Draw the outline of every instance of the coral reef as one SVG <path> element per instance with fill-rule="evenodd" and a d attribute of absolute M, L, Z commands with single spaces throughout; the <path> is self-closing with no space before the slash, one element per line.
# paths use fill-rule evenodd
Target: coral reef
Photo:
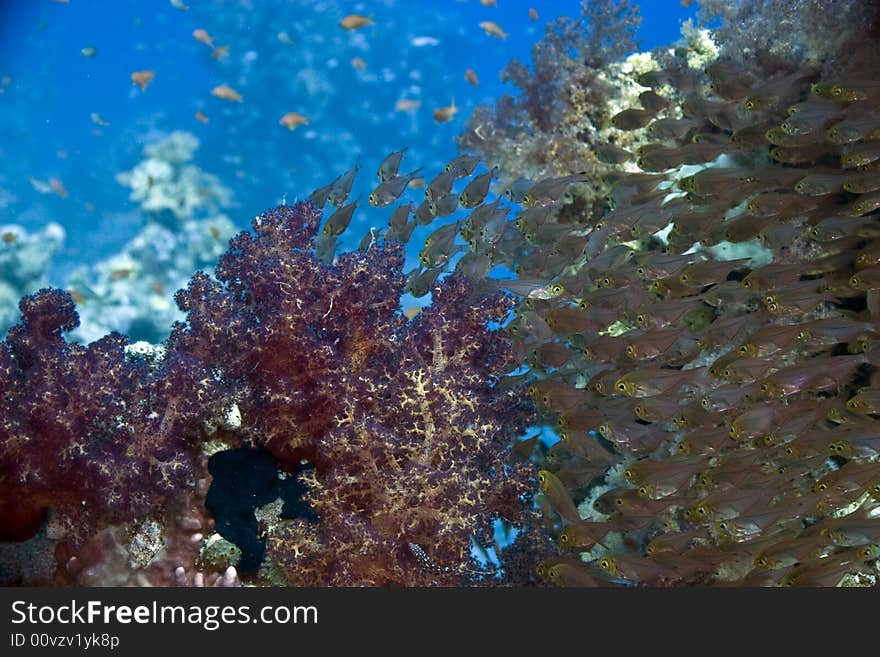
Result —
<path fill-rule="evenodd" d="M 255 553 L 239 529 L 261 519 L 259 540 L 269 545 L 262 578 L 304 584 L 463 584 L 488 576 L 470 556 L 473 542 L 490 547 L 497 520 L 523 528 L 537 519 L 531 510 L 532 465 L 510 458 L 511 441 L 533 417 L 534 408 L 517 387 L 496 387 L 513 363 L 508 338 L 488 324 L 502 320 L 512 303 L 504 294 L 476 295 L 464 276 L 451 276 L 433 288 L 435 304 L 410 322 L 399 312 L 398 301 L 405 282 L 401 245 L 383 241 L 324 265 L 312 254 L 321 212 L 306 203 L 279 207 L 254 220 L 254 232 L 237 235 L 217 267 L 217 281 L 200 272 L 175 297 L 187 320 L 176 324 L 164 350 L 145 349 L 114 333 L 85 347 L 63 340 L 79 321 L 69 293 L 46 289 L 21 301 L 22 318 L 0 347 L 0 393 L 8 410 L 0 422 L 0 526 L 3 540 L 22 541 L 41 534 L 53 542 L 62 567 L 55 576 L 93 584 L 238 582 L 230 561 Z M 220 465 L 232 447 L 264 447 L 274 457 L 262 466 L 269 478 L 235 479 L 233 494 L 247 497 L 263 490 L 241 517 L 205 515 L 205 500 L 221 494 Z M 283 480 L 294 477 L 299 484 L 285 488 Z M 512 566 L 506 576 L 525 572 Z"/>
<path fill-rule="evenodd" d="M 146 225 L 115 255 L 102 262 L 77 268 L 68 277 L 67 286 L 79 306 L 80 324 L 71 334 L 72 339 L 88 343 L 110 332 L 123 333 L 132 339 L 158 343 L 166 337 L 171 324 L 183 317 L 171 299 L 174 292 L 184 286 L 194 271 L 213 266 L 236 230 L 230 219 L 217 211 L 230 203 L 231 193 L 221 185 L 216 177 L 190 163 L 200 142 L 190 133 L 177 131 L 145 147 L 143 160 L 130 172 L 122 172 L 116 177 L 119 182 L 132 188 L 131 198 L 138 201 L 147 219 Z"/>
<path fill-rule="evenodd" d="M 220 183 L 216 177 L 189 163 L 199 145 L 198 139 L 190 133 L 176 130 L 163 139 L 145 146 L 143 160 L 130 171 L 117 174 L 117 182 L 131 189 L 131 199 L 138 202 L 145 211 L 151 213 L 156 221 L 176 227 L 177 223 L 205 213 L 215 213 L 218 209 L 230 205 L 230 193 Z"/>
<path fill-rule="evenodd" d="M 22 296 L 32 293 L 47 284 L 48 271 L 52 258 L 65 241 L 65 232 L 61 225 L 50 221 L 41 231 L 29 233 L 22 226 L 14 225 L 0 226 L 0 335 L 4 333 L 18 319 L 18 303 Z"/>
<path fill-rule="evenodd" d="M 187 313 L 187 326 L 178 325 L 169 340 L 169 350 L 190 353 L 204 363 L 215 363 L 223 380 L 236 387 L 244 437 L 267 448 L 293 474 L 304 460 L 314 467 L 299 474 L 306 489 L 304 500 L 319 519 L 280 521 L 267 528 L 269 559 L 289 582 L 301 585 L 458 584 L 475 579 L 478 568 L 470 557 L 472 539 L 491 545 L 493 521 L 500 518 L 517 525 L 527 521 L 532 468 L 506 460 L 511 439 L 530 420 L 530 406 L 512 389 L 499 395 L 494 385 L 513 365 L 506 337 L 486 325 L 502 319 L 509 308 L 508 298 L 496 294 L 469 303 L 470 285 L 462 276 L 450 277 L 434 288 L 434 304 L 410 322 L 399 312 L 398 301 L 406 280 L 401 273 L 404 252 L 398 243 L 384 242 L 339 257 L 332 266 L 325 266 L 309 251 L 322 214 L 312 205 L 279 207 L 254 221 L 254 232 L 237 236 L 217 267 L 217 282 L 198 274 L 176 300 Z"/>
<path fill-rule="evenodd" d="M 841 0 L 830 5 L 822 0 L 736 0 L 700 0 L 699 18 L 703 24 L 715 24 L 713 31 L 716 41 L 724 46 L 723 55 L 752 70 L 766 74 L 774 72 L 793 61 L 820 67 L 825 74 L 838 74 L 850 65 L 849 59 L 852 53 L 859 53 L 859 58 L 867 56 L 873 59 L 867 63 L 876 69 L 878 55 L 865 45 L 876 38 L 878 11 L 876 3 L 859 0 Z"/>
<path fill-rule="evenodd" d="M 159 513 L 197 483 L 201 469 L 197 437 L 202 419 L 221 415 L 223 401 L 219 386 L 209 372 L 184 355 L 170 354 L 158 368 L 125 357 L 126 338 L 114 333 L 86 347 L 66 343 L 62 333 L 75 327 L 78 320 L 71 295 L 59 290 L 44 290 L 21 301 L 22 321 L 12 328 L 0 349 L 0 392 L 5 410 L 0 425 L 0 490 L 0 527 L 4 540 L 25 540 L 34 534 L 50 513 L 48 534 L 60 543 L 60 553 L 75 554 L 99 528 Z"/>
<path fill-rule="evenodd" d="M 236 229 L 226 216 L 218 215 L 208 219 L 187 219 L 175 230 L 151 221 L 115 255 L 101 262 L 74 270 L 67 279 L 67 287 L 77 301 L 80 324 L 71 334 L 71 338 L 86 343 L 96 340 L 107 333 L 114 331 L 126 334 L 132 339 L 157 343 L 165 338 L 172 323 L 181 319 L 182 314 L 173 302 L 173 292 L 184 286 L 194 271 L 214 265 Z"/>

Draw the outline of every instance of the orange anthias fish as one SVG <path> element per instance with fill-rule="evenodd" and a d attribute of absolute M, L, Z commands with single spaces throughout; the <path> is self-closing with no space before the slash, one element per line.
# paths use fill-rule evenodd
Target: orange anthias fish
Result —
<path fill-rule="evenodd" d="M 451 121 L 460 109 L 454 104 L 454 99 L 452 99 L 451 104 L 448 106 L 438 108 L 434 110 L 433 115 L 435 121 L 439 123 Z"/>
<path fill-rule="evenodd" d="M 131 79 L 133 83 L 138 85 L 144 92 L 150 83 L 151 83 L 155 76 L 155 72 L 151 70 L 145 70 L 143 71 L 136 71 L 131 74 Z"/>
<path fill-rule="evenodd" d="M 211 94 L 216 97 L 226 100 L 238 102 L 243 102 L 243 97 L 234 89 L 226 85 L 219 85 L 212 88 Z"/>
<path fill-rule="evenodd" d="M 478 26 L 488 35 L 496 37 L 504 40 L 508 37 L 508 33 L 504 32 L 500 25 L 493 21 L 481 21 Z"/>
<path fill-rule="evenodd" d="M 374 21 L 370 18 L 357 14 L 350 14 L 342 19 L 342 20 L 339 24 L 340 27 L 347 30 L 353 30 L 361 28 L 365 26 L 374 24 Z"/>
<path fill-rule="evenodd" d="M 201 28 L 197 28 L 191 33 L 196 40 L 205 44 L 214 49 L 213 39 L 206 30 Z"/>
<path fill-rule="evenodd" d="M 64 185 L 60 179 L 53 177 L 49 178 L 49 185 L 51 189 L 55 194 L 61 198 L 65 198 L 69 195 Z"/>
<path fill-rule="evenodd" d="M 297 112 L 288 112 L 280 119 L 279 124 L 286 127 L 292 131 L 301 125 L 308 125 L 309 121 L 305 116 Z"/>
<path fill-rule="evenodd" d="M 421 104 L 419 100 L 402 98 L 396 102 L 395 106 L 395 110 L 399 112 L 407 112 L 416 110 Z"/>
<path fill-rule="evenodd" d="M 469 83 L 476 87 L 479 85 L 479 81 L 478 77 L 476 73 L 473 69 L 469 68 L 465 72 L 465 80 Z"/>
<path fill-rule="evenodd" d="M 206 124 L 209 122 L 209 118 L 202 112 L 200 111 L 196 111 L 194 117 L 195 115 L 196 120 L 204 124 Z"/>

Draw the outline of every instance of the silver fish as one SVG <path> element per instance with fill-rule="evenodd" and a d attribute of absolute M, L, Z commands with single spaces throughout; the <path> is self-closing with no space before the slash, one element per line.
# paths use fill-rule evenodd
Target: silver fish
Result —
<path fill-rule="evenodd" d="M 358 161 L 353 168 L 339 176 L 332 184 L 327 198 L 330 204 L 339 207 L 343 205 L 349 196 L 355 177 L 360 167 L 360 163 Z"/>
<path fill-rule="evenodd" d="M 370 195 L 368 200 L 371 206 L 376 207 L 385 207 L 389 205 L 399 198 L 405 190 L 410 181 L 418 177 L 421 168 L 404 175 L 395 177 L 380 183 L 373 191 Z"/>
<path fill-rule="evenodd" d="M 402 149 L 391 153 L 386 156 L 381 163 L 377 172 L 377 175 L 380 181 L 383 182 L 391 179 L 398 175 L 398 173 L 401 161 L 408 147 Z"/>

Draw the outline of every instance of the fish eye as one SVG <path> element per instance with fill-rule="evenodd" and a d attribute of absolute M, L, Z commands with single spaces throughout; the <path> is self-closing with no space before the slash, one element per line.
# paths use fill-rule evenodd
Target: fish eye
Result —
<path fill-rule="evenodd" d="M 646 323 L 647 319 L 645 315 L 641 313 L 636 317 L 636 322 L 641 325 Z"/>
<path fill-rule="evenodd" d="M 650 491 L 648 487 L 644 486 L 642 486 L 637 491 L 640 496 L 645 497 L 650 497 Z"/>
<path fill-rule="evenodd" d="M 563 293 L 564 289 L 562 285 L 557 283 L 552 286 L 551 287 L 551 291 L 554 295 L 558 295 Z"/>
<path fill-rule="evenodd" d="M 625 350 L 627 355 L 631 357 L 634 357 L 636 353 L 636 350 L 633 345 L 628 345 Z"/>
<path fill-rule="evenodd" d="M 568 532 L 564 532 L 560 534 L 559 539 L 560 543 L 564 545 L 569 543 L 569 537 L 567 533 Z"/>
<path fill-rule="evenodd" d="M 729 378 L 733 375 L 733 371 L 729 368 L 725 368 L 722 373 L 722 377 L 725 378 Z"/>
<path fill-rule="evenodd" d="M 606 558 L 603 558 L 603 559 L 599 561 L 599 567 L 604 570 L 609 571 L 611 568 L 612 564 L 610 560 Z"/>
<path fill-rule="evenodd" d="M 626 390 L 626 384 L 624 383 L 618 383 L 616 386 L 617 390 L 621 392 L 625 392 Z"/>
<path fill-rule="evenodd" d="M 746 110 L 753 110 L 756 106 L 756 102 L 752 99 L 747 99 L 743 105 Z"/>
<path fill-rule="evenodd" d="M 598 428 L 599 433 L 604 437 L 608 436 L 610 432 L 609 430 L 610 428 L 608 424 L 602 423 Z"/>
<path fill-rule="evenodd" d="M 541 484 L 545 483 L 546 479 L 546 475 L 542 472 L 538 474 L 538 480 L 539 484 Z"/>
<path fill-rule="evenodd" d="M 680 275 L 679 280 L 682 284 L 686 284 L 690 279 L 689 280 L 689 275 L 685 273 L 684 273 Z"/>
<path fill-rule="evenodd" d="M 802 181 L 795 184 L 795 190 L 799 192 L 803 192 L 806 188 L 806 185 Z"/>
<path fill-rule="evenodd" d="M 843 184 L 843 190 L 851 192 L 854 188 L 855 186 L 850 182 L 848 182 Z"/>
<path fill-rule="evenodd" d="M 643 157 L 639 157 L 636 162 L 637 166 L 640 168 L 645 169 L 646 167 L 646 161 Z"/>
<path fill-rule="evenodd" d="M 860 280 L 858 276 L 852 276 L 849 281 L 850 285 L 854 287 L 859 287 L 860 285 Z"/>
<path fill-rule="evenodd" d="M 711 405 L 710 400 L 706 397 L 705 397 L 701 399 L 701 406 L 705 409 L 709 409 Z"/>
<path fill-rule="evenodd" d="M 625 499 L 621 497 L 617 497 L 614 502 L 616 506 L 621 507 L 625 504 Z"/>

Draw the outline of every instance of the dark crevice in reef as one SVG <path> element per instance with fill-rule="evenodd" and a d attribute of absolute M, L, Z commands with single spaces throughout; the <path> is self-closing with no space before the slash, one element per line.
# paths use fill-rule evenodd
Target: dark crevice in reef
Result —
<path fill-rule="evenodd" d="M 206 508 L 214 517 L 216 524 L 215 529 L 223 537 L 240 548 L 243 554 L 236 568 L 242 573 L 256 573 L 263 561 L 266 545 L 265 538 L 259 536 L 257 520 L 255 510 L 280 498 L 284 502 L 281 512 L 281 518 L 290 519 L 298 517 L 317 522 L 317 517 L 301 498 L 306 489 L 296 477 L 299 472 L 289 473 L 285 479 L 279 478 L 278 462 L 265 448 L 245 446 L 216 453 L 208 460 L 208 468 L 213 478 L 206 500 Z"/>

